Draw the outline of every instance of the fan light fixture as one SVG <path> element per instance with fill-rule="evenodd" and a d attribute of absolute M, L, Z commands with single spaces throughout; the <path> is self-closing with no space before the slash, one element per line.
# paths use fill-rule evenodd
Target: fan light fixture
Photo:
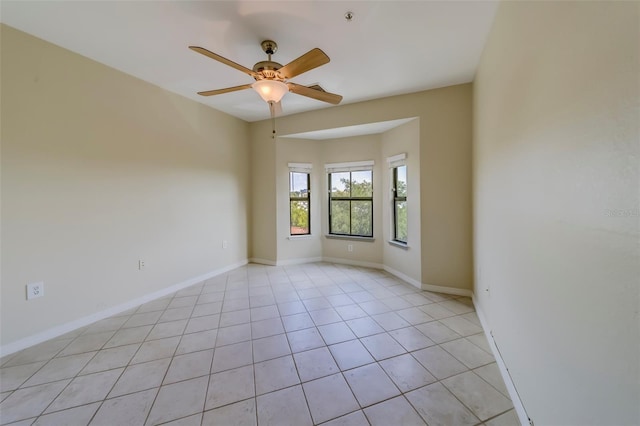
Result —
<path fill-rule="evenodd" d="M 289 88 L 288 85 L 278 80 L 262 79 L 254 82 L 251 86 L 261 97 L 265 102 L 270 103 L 278 103 L 282 98 L 285 94 L 289 92 Z"/>

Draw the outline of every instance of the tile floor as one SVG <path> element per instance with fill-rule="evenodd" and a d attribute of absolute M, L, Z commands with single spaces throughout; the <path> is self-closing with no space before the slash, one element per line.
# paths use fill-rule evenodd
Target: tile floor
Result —
<path fill-rule="evenodd" d="M 474 425 L 501 426 L 519 423 L 470 299 L 421 291 L 380 270 L 322 263 L 286 267 L 273 267 L 251 264 L 60 337 L 3 358 L 0 363 L 0 424 L 20 425 L 292 425 Z"/>

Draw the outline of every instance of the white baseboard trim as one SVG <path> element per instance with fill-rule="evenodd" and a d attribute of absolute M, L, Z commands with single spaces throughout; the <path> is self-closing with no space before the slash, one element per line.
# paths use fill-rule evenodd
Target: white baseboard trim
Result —
<path fill-rule="evenodd" d="M 143 304 L 163 297 L 190 286 L 245 265 L 249 262 L 246 259 L 235 263 L 184 281 L 154 292 L 95 313 L 51 328 L 27 337 L 18 340 L 0 347 L 0 356 L 5 356 L 54 338 L 101 320 L 128 310 Z"/>
<path fill-rule="evenodd" d="M 319 262 L 323 261 L 323 257 L 314 257 L 312 258 L 298 258 L 285 260 L 276 262 L 277 266 L 282 266 L 297 265 L 309 263 Z"/>
<path fill-rule="evenodd" d="M 496 361 L 498 367 L 506 387 L 520 422 L 524 426 L 533 424 L 526 411 L 517 391 L 503 359 L 500 353 L 491 331 L 482 310 L 476 301 L 475 294 L 473 297 L 473 302 L 477 315 L 479 319 Z"/>
<path fill-rule="evenodd" d="M 441 293 L 460 296 L 473 297 L 473 292 L 468 289 L 463 289 L 451 287 L 439 286 L 428 284 L 422 283 L 421 288 L 423 290 L 432 292 Z"/>
<path fill-rule="evenodd" d="M 249 261 L 251 263 L 266 265 L 273 266 L 277 266 L 277 262 L 275 261 L 259 258 L 250 258 Z"/>
<path fill-rule="evenodd" d="M 367 267 L 377 269 L 384 269 L 384 265 L 382 264 L 370 262 L 347 259 L 338 258 L 322 257 L 322 261 L 330 263 L 349 265 L 356 266 Z"/>
<path fill-rule="evenodd" d="M 414 279 L 405 274 L 398 271 L 385 265 L 384 264 L 383 268 L 385 271 L 410 284 L 419 289 L 421 289 L 422 285 L 420 281 Z"/>

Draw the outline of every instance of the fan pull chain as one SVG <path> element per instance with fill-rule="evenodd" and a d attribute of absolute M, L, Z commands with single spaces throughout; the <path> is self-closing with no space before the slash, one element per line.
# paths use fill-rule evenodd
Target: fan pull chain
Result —
<path fill-rule="evenodd" d="M 276 134 L 275 119 L 275 103 L 272 101 L 268 103 L 271 117 L 272 129 L 272 139 L 275 139 Z"/>

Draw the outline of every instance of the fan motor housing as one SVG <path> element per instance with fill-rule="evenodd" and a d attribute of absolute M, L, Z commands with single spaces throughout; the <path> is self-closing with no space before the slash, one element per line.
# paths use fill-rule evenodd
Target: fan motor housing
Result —
<path fill-rule="evenodd" d="M 283 66 L 277 62 L 271 61 L 262 61 L 255 64 L 252 70 L 264 76 L 264 78 L 271 79 L 280 79 L 280 75 L 276 72 Z"/>

